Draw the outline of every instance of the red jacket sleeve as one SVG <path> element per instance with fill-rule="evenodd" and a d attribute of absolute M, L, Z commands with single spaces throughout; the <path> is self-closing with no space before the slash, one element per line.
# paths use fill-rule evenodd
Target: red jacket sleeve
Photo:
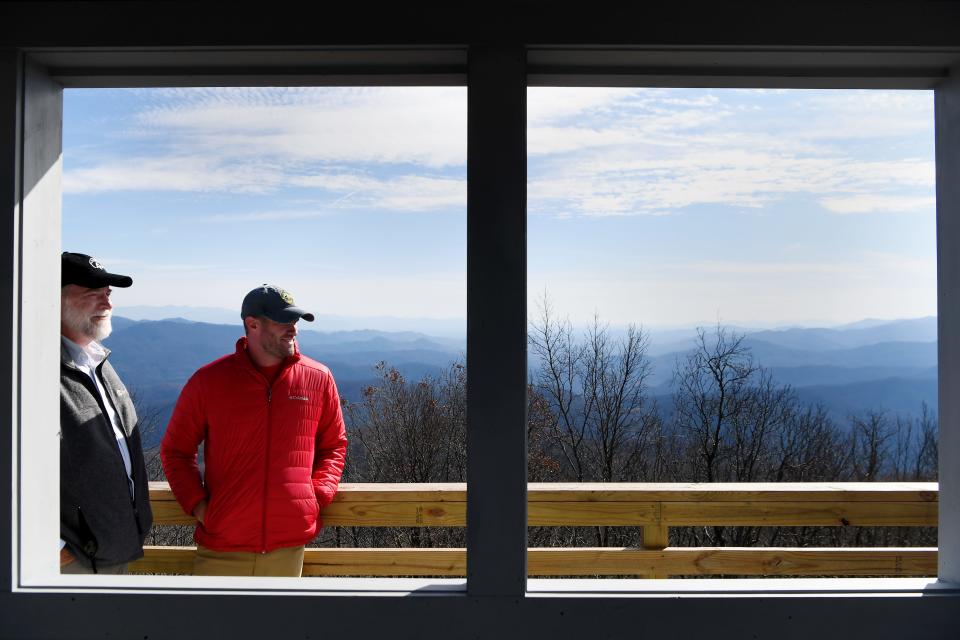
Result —
<path fill-rule="evenodd" d="M 162 441 L 160 453 L 163 469 L 174 495 L 186 514 L 191 515 L 198 502 L 207 498 L 207 494 L 202 482 L 197 460 L 198 448 L 206 434 L 206 421 L 202 401 L 201 384 L 196 373 L 186 384 L 181 392 Z"/>
<path fill-rule="evenodd" d="M 336 494 L 344 467 L 347 445 L 346 434 L 339 395 L 333 378 L 330 374 L 327 389 L 324 395 L 324 403 L 316 435 L 314 459 L 312 471 L 312 480 L 318 503 L 321 509 L 332 503 Z"/>

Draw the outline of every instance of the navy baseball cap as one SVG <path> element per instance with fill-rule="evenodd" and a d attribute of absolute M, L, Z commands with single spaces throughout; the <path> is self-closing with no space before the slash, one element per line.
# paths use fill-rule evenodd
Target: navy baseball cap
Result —
<path fill-rule="evenodd" d="M 272 285 L 264 284 L 249 292 L 243 299 L 241 310 L 241 319 L 251 316 L 264 317 L 279 323 L 290 323 L 302 318 L 310 322 L 314 321 L 314 315 L 296 306 L 292 295 L 283 289 Z"/>
<path fill-rule="evenodd" d="M 69 252 L 63 252 L 61 258 L 61 287 L 72 284 L 88 288 L 99 288 L 110 286 L 125 288 L 132 285 L 132 277 L 107 272 L 103 265 L 97 260 L 89 255 Z"/>

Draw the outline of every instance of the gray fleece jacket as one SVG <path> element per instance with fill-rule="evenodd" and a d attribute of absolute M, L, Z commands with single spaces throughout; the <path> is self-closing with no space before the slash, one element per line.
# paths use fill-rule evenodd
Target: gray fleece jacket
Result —
<path fill-rule="evenodd" d="M 106 358 L 97 368 L 97 373 L 122 425 L 130 454 L 135 499 L 131 499 L 125 467 L 117 445 L 116 437 L 99 394 L 89 376 L 75 366 L 67 348 L 61 344 L 60 417 L 60 537 L 81 564 L 94 568 L 123 564 L 143 556 L 142 545 L 152 523 L 147 477 L 136 413 L 129 393 Z"/>

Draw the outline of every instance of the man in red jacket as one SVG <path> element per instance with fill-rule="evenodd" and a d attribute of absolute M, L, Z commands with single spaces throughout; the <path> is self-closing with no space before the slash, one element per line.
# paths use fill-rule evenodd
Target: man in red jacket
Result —
<path fill-rule="evenodd" d="M 305 543 L 313 540 L 322 524 L 318 513 L 334 499 L 343 470 L 347 443 L 339 396 L 329 368 L 300 354 L 296 342 L 298 320 L 314 321 L 314 316 L 295 305 L 291 294 L 278 287 L 264 284 L 246 295 L 241 310 L 246 336 L 237 340 L 236 351 L 204 366 L 191 377 L 182 390 L 161 445 L 161 460 L 173 493 L 184 510 L 198 519 L 194 537 L 197 544 L 194 575 L 301 576 Z M 204 474 L 200 473 L 197 456 L 199 445 L 204 444 Z"/>

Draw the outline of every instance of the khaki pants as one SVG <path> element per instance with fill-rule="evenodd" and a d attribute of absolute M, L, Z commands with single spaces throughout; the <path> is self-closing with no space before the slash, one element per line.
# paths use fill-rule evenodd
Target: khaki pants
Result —
<path fill-rule="evenodd" d="M 304 546 L 277 549 L 267 553 L 241 552 L 220 552 L 198 545 L 194 561 L 193 575 L 222 576 L 262 576 L 285 577 L 301 577 L 304 555 Z"/>

